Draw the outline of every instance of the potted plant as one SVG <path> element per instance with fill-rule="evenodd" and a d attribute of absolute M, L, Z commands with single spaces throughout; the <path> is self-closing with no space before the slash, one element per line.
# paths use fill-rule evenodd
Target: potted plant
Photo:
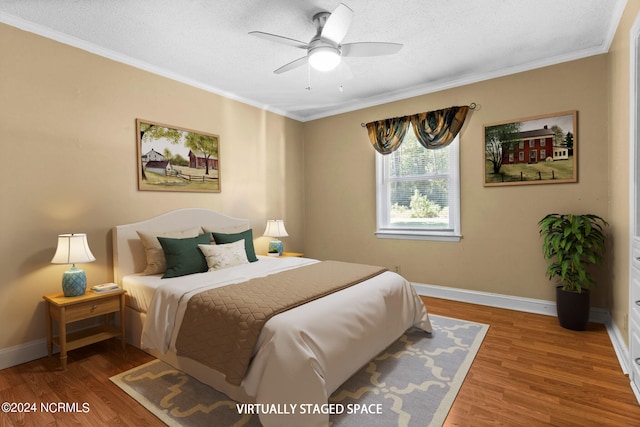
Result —
<path fill-rule="evenodd" d="M 592 275 L 587 269 L 590 265 L 601 264 L 605 250 L 605 236 L 602 229 L 609 224 L 599 216 L 591 214 L 576 215 L 572 214 L 549 214 L 539 221 L 538 225 L 540 234 L 543 238 L 543 250 L 545 258 L 550 262 L 545 274 L 551 279 L 556 276 L 559 280 L 556 290 L 557 313 L 560 325 L 565 328 L 575 330 L 587 330 L 590 308 L 590 289 L 597 284 Z"/>

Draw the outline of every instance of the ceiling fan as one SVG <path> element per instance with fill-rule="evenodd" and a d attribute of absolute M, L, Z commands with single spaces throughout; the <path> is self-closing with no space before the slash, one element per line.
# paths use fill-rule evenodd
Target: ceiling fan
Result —
<path fill-rule="evenodd" d="M 402 48 L 403 44 L 382 42 L 362 42 L 341 44 L 349 28 L 353 18 L 353 12 L 347 5 L 340 3 L 333 13 L 319 12 L 313 16 L 312 20 L 318 32 L 308 43 L 282 36 L 258 31 L 253 31 L 248 34 L 264 39 L 306 50 L 307 54 L 275 70 L 274 73 L 279 74 L 289 71 L 308 63 L 314 68 L 320 71 L 330 71 L 339 64 L 342 56 L 355 57 L 381 56 L 397 53 Z"/>

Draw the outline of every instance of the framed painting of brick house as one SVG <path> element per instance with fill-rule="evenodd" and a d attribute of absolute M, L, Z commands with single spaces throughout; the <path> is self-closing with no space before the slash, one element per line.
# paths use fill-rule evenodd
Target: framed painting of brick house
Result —
<path fill-rule="evenodd" d="M 577 183 L 578 149 L 577 124 L 577 110 L 569 111 L 483 125 L 485 147 L 484 156 L 484 186 L 496 186 L 565 183 Z"/>
<path fill-rule="evenodd" d="M 138 177 L 138 190 L 155 191 L 213 192 L 221 192 L 220 171 L 220 139 L 218 135 L 168 125 L 141 119 L 136 119 Z"/>

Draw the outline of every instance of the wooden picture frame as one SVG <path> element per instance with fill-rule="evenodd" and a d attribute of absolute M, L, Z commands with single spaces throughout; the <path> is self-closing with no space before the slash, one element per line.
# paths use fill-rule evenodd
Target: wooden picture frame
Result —
<path fill-rule="evenodd" d="M 577 183 L 578 153 L 577 110 L 568 111 L 488 124 L 483 125 L 483 140 L 485 145 L 483 170 L 485 187 L 496 186 L 566 183 Z"/>
<path fill-rule="evenodd" d="M 218 135 L 178 127 L 136 118 L 138 178 L 138 189 L 142 191 L 216 192 L 221 192 L 220 171 L 220 139 Z"/>

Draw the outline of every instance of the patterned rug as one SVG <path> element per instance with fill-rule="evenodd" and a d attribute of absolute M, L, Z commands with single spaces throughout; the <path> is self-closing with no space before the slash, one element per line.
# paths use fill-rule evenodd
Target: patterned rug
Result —
<path fill-rule="evenodd" d="M 487 325 L 434 315 L 430 315 L 434 332 L 428 335 L 418 329 L 411 329 L 354 375 L 331 395 L 330 400 L 341 414 L 330 415 L 331 426 L 442 426 L 488 329 Z M 155 360 L 115 376 L 111 380 L 165 423 L 170 426 L 196 427 L 201 426 L 261 426 L 257 416 L 244 414 L 240 404 L 159 360 Z"/>

